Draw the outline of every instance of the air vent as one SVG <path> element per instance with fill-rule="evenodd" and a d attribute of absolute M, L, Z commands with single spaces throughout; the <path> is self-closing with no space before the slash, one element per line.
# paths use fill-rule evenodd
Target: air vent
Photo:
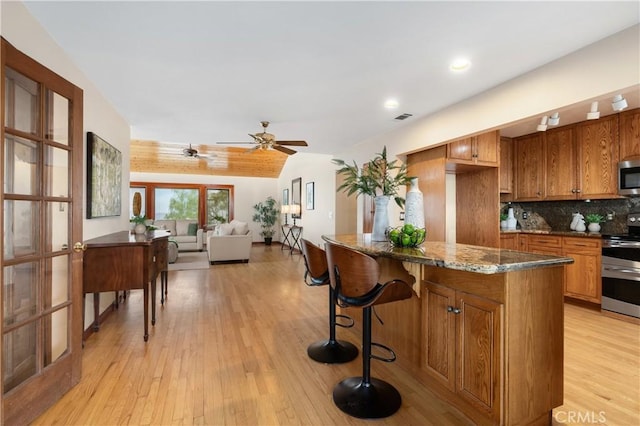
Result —
<path fill-rule="evenodd" d="M 396 117 L 395 116 L 395 120 L 404 120 L 412 116 L 414 114 L 405 113 L 400 115 Z"/>

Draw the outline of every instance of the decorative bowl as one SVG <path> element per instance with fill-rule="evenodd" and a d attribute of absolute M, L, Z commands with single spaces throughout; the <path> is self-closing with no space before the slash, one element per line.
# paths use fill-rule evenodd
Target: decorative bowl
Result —
<path fill-rule="evenodd" d="M 425 228 L 416 228 L 412 225 L 407 224 L 403 226 L 391 229 L 389 232 L 389 240 L 394 247 L 400 247 L 404 248 L 409 247 L 416 247 L 425 242 L 426 232 Z"/>

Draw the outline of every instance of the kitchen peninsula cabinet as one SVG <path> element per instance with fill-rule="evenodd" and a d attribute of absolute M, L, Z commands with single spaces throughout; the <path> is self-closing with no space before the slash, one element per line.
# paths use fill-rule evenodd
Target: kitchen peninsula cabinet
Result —
<path fill-rule="evenodd" d="M 640 108 L 627 111 L 624 111 L 619 114 L 619 125 L 620 151 L 619 153 L 620 161 L 625 161 L 634 159 L 639 161 L 640 157 Z"/>
<path fill-rule="evenodd" d="M 515 182 L 515 201 L 539 201 L 544 199 L 545 195 L 545 180 L 544 171 L 545 159 L 544 140 L 541 132 L 520 137 L 514 139 L 514 160 Z"/>
<path fill-rule="evenodd" d="M 476 407 L 494 421 L 499 421 L 500 409 L 500 387 L 495 385 L 499 383 L 500 341 L 502 326 L 501 304 L 490 300 L 427 281 L 425 285 L 425 292 L 422 298 L 424 342 L 423 346 L 424 366 L 426 372 L 468 403 Z"/>
<path fill-rule="evenodd" d="M 499 163 L 499 131 L 492 131 L 475 136 L 462 139 L 457 141 L 451 142 L 447 145 L 447 159 L 459 164 L 480 165 L 497 167 Z"/>
<path fill-rule="evenodd" d="M 377 315 L 388 320 L 384 326 L 376 322 L 372 323 L 372 333 L 377 340 L 393 348 L 397 355 L 396 365 L 415 377 L 436 395 L 468 416 L 472 423 L 482 425 L 550 425 L 552 410 L 563 404 L 563 265 L 573 262 L 569 258 L 459 244 L 426 241 L 419 249 L 394 248 L 387 242 L 372 242 L 369 234 L 321 236 L 328 243 L 345 246 L 374 257 L 380 268 L 380 282 L 398 278 L 413 286 L 414 294 L 410 299 L 376 306 Z M 347 313 L 357 318 L 358 310 L 348 308 Z"/>

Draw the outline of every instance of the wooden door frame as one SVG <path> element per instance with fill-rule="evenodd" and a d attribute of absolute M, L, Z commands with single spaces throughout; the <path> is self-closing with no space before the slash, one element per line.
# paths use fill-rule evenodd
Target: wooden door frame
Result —
<path fill-rule="evenodd" d="M 49 88 L 55 88 L 55 92 L 69 100 L 70 104 L 69 121 L 71 139 L 69 143 L 71 148 L 69 197 L 71 204 L 69 223 L 71 245 L 68 249 L 71 270 L 70 299 L 69 311 L 70 333 L 67 353 L 61 356 L 56 362 L 65 373 L 60 373 L 60 368 L 53 370 L 49 366 L 41 371 L 47 371 L 46 376 L 41 372 L 28 380 L 28 386 L 40 388 L 43 392 L 36 396 L 19 386 L 8 393 L 9 399 L 0 390 L 0 424 L 20 424 L 29 422 L 62 397 L 65 392 L 80 381 L 82 362 L 82 326 L 84 313 L 82 287 L 82 252 L 73 252 L 73 243 L 82 241 L 83 219 L 82 211 L 83 203 L 83 91 L 57 74 L 18 50 L 3 38 L 0 38 L 1 47 L 0 70 L 0 97 L 2 101 L 0 107 L 0 116 L 2 120 L 0 127 L 0 141 L 4 142 L 5 135 L 4 120 L 4 107 L 5 85 L 4 68 L 8 66 L 16 71 Z M 0 152 L 0 170 L 5 167 L 4 148 Z M 0 202 L 4 204 L 4 192 L 0 190 Z M 0 214 L 0 221 L 4 222 L 4 210 Z M 0 245 L 0 250 L 4 250 L 4 240 Z M 0 299 L 2 299 L 2 285 L 0 285 Z M 0 336 L 2 333 L 2 322 L 0 322 Z M 0 257 L 0 269 L 4 266 Z M 3 366 L 0 362 L 0 373 Z"/>

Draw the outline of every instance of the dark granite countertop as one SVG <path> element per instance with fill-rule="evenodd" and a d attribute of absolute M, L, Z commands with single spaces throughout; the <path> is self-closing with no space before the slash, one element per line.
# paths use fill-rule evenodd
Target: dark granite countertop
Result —
<path fill-rule="evenodd" d="M 396 259 L 402 261 L 440 267 L 457 270 L 487 274 L 491 274 L 574 263 L 572 258 L 530 253 L 462 244 L 439 242 L 426 242 L 416 248 L 397 248 L 392 246 L 390 242 L 371 242 L 371 234 L 350 234 L 348 235 L 322 235 L 323 240 L 351 248 L 373 256 L 382 256 Z"/>
<path fill-rule="evenodd" d="M 554 235 L 562 236 L 577 237 L 598 238 L 598 239 L 602 238 L 602 234 L 598 232 L 580 232 L 574 231 L 540 230 L 529 230 L 518 229 L 514 230 L 501 230 L 500 232 L 503 234 L 516 233 L 531 234 Z"/>

